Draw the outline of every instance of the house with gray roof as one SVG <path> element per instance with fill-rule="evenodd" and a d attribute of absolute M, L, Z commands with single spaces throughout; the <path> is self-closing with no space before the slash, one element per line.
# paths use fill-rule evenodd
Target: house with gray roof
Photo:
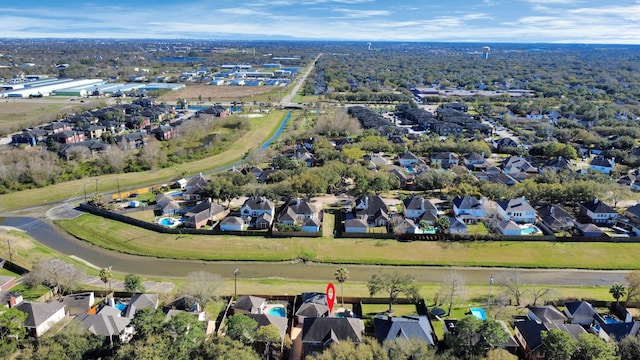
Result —
<path fill-rule="evenodd" d="M 81 314 L 77 316 L 75 320 L 85 329 L 93 334 L 107 337 L 112 344 L 117 342 L 126 343 L 133 337 L 134 329 L 129 326 L 132 318 L 118 316 L 101 312 L 97 314 Z"/>
<path fill-rule="evenodd" d="M 446 169 L 459 165 L 459 157 L 455 153 L 449 152 L 441 152 L 435 154 L 431 156 L 430 160 L 432 165 L 437 163 L 441 168 Z"/>
<path fill-rule="evenodd" d="M 374 319 L 375 336 L 378 342 L 381 344 L 388 340 L 405 339 L 416 339 L 427 344 L 432 347 L 437 346 L 437 338 L 431 322 L 427 316 L 414 316 L 392 317 L 384 315 L 377 315 Z"/>
<path fill-rule="evenodd" d="M 418 196 L 411 196 L 403 199 L 403 213 L 405 217 L 409 219 L 416 220 L 423 216 L 426 212 L 430 213 L 435 216 L 437 215 L 437 208 L 430 201 Z"/>
<path fill-rule="evenodd" d="M 266 307 L 266 299 L 261 297 L 246 295 L 242 295 L 233 305 L 233 314 L 244 314 L 248 313 L 255 314 L 262 314 Z"/>
<path fill-rule="evenodd" d="M 581 217 L 585 217 L 589 219 L 591 223 L 598 225 L 614 225 L 619 217 L 618 212 L 608 205 L 596 198 L 592 201 L 584 202 L 579 205 L 579 214 Z"/>
<path fill-rule="evenodd" d="M 133 318 L 138 311 L 144 309 L 150 308 L 153 309 L 157 309 L 159 305 L 159 299 L 158 294 L 148 293 L 142 293 L 133 295 L 125 311 L 125 317 Z"/>
<path fill-rule="evenodd" d="M 44 303 L 37 302 L 25 301 L 14 307 L 26 313 L 25 326 L 28 331 L 30 336 L 36 337 L 40 337 L 52 327 L 63 319 L 65 315 L 65 308 L 64 304 L 57 301 L 52 301 Z"/>
<path fill-rule="evenodd" d="M 484 198 L 480 200 L 478 198 L 471 196 L 456 196 L 452 201 L 452 207 L 454 215 L 458 218 L 462 220 L 466 223 L 475 223 L 479 218 L 483 218 L 485 214 L 484 206 L 485 200 Z"/>
<path fill-rule="evenodd" d="M 411 152 L 407 151 L 406 151 L 398 156 L 398 161 L 400 166 L 406 168 L 411 168 L 416 166 L 422 163 L 424 163 L 424 161 L 417 156 Z"/>
<path fill-rule="evenodd" d="M 275 206 L 274 202 L 262 196 L 250 196 L 243 204 L 241 208 L 241 216 L 244 218 L 250 218 L 250 224 L 259 229 L 267 228 L 271 225 L 275 212 Z"/>
<path fill-rule="evenodd" d="M 220 223 L 220 230 L 223 231 L 242 231 L 246 229 L 247 225 L 244 220 L 240 217 L 234 216 L 226 216 Z"/>
<path fill-rule="evenodd" d="M 278 223 L 289 225 L 300 224 L 304 223 L 306 220 L 311 218 L 315 219 L 319 219 L 318 213 L 314 205 L 308 201 L 304 199 L 298 198 L 290 199 L 278 217 Z"/>
<path fill-rule="evenodd" d="M 507 219 L 505 220 L 499 221 L 497 224 L 497 228 L 500 232 L 502 234 L 506 236 L 519 236 L 522 234 L 522 230 L 518 224 L 517 224 L 512 220 Z"/>
<path fill-rule="evenodd" d="M 317 356 L 334 343 L 339 343 L 342 341 L 350 341 L 358 345 L 362 340 L 364 329 L 364 324 L 361 319 L 353 318 L 343 318 L 322 317 L 318 318 L 306 318 L 302 330 L 302 344 L 303 348 L 302 352 L 303 358 L 310 355 Z"/>
<path fill-rule="evenodd" d="M 589 168 L 604 174 L 609 174 L 613 171 L 615 164 L 615 158 L 606 158 L 601 155 L 597 155 L 599 156 L 594 157 L 590 163 Z"/>
<path fill-rule="evenodd" d="M 288 323 L 288 319 L 285 317 L 268 315 L 266 314 L 258 314 L 248 313 L 243 315 L 257 321 L 257 328 L 272 325 L 276 327 L 280 335 L 281 340 L 284 339 L 287 332 Z"/>
<path fill-rule="evenodd" d="M 81 293 L 65 295 L 62 302 L 65 306 L 67 314 L 72 315 L 85 314 L 89 312 L 94 305 L 95 299 L 94 292 L 84 292 L 86 293 Z"/>
<path fill-rule="evenodd" d="M 584 301 L 572 301 L 568 302 L 565 302 L 564 306 L 565 306 L 564 312 L 568 319 L 570 323 L 583 325 L 588 327 L 595 323 L 601 324 L 605 322 L 601 315 L 600 316 L 591 303 Z"/>
<path fill-rule="evenodd" d="M 207 198 L 207 199 L 199 203 L 187 211 L 184 216 L 184 226 L 188 228 L 193 228 L 198 229 L 206 225 L 210 222 L 215 222 L 225 217 L 230 212 L 226 208 L 212 201 L 211 198 Z"/>
<path fill-rule="evenodd" d="M 536 211 L 529 203 L 524 196 L 518 198 L 505 200 L 497 202 L 497 206 L 496 209 L 500 218 L 504 220 L 512 220 L 516 223 L 522 224 L 527 223 L 534 223 L 536 218 Z"/>

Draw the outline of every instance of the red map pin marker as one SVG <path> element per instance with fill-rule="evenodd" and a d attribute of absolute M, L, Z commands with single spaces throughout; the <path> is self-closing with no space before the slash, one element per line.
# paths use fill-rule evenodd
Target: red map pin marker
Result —
<path fill-rule="evenodd" d="M 327 286 L 326 291 L 326 295 L 327 303 L 329 310 L 330 313 L 332 313 L 335 300 L 335 289 L 334 284 L 330 283 Z"/>

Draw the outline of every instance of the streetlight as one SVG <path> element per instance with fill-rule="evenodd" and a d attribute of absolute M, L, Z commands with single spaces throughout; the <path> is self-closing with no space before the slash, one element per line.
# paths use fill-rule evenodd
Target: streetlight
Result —
<path fill-rule="evenodd" d="M 236 268 L 233 273 L 234 275 L 234 297 L 237 296 L 237 274 L 239 273 L 239 269 L 237 268 Z"/>
<path fill-rule="evenodd" d="M 490 274 L 489 288 L 488 297 L 488 306 L 491 307 L 490 298 L 491 300 L 491 287 L 493 283 L 494 279 L 492 274 Z"/>

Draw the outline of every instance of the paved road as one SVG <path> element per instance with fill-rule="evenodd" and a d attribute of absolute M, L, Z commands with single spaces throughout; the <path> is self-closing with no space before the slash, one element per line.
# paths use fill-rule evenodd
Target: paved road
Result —
<path fill-rule="evenodd" d="M 302 76 L 296 80 L 296 81 L 290 92 L 284 95 L 280 101 L 280 105 L 285 106 L 293 106 L 297 105 L 292 102 L 294 96 L 298 93 L 300 89 L 306 81 L 307 78 L 313 69 L 315 62 L 324 54 L 320 53 L 314 60 L 310 65 Z"/>

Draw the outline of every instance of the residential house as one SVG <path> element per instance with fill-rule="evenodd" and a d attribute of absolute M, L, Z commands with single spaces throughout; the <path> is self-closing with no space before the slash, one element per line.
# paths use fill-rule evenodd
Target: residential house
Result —
<path fill-rule="evenodd" d="M 417 234 L 422 233 L 421 229 L 420 228 L 413 220 L 406 218 L 404 218 L 401 222 L 395 225 L 394 231 L 395 233 L 406 234 Z"/>
<path fill-rule="evenodd" d="M 570 160 L 562 157 L 557 157 L 557 158 L 546 161 L 544 165 L 544 168 L 549 168 L 556 172 L 560 172 L 566 170 L 574 172 L 574 167 Z"/>
<path fill-rule="evenodd" d="M 522 230 L 519 225 L 516 224 L 513 220 L 505 219 L 506 220 L 502 220 L 497 223 L 497 228 L 500 232 L 502 235 L 509 236 L 518 236 L 522 235 Z"/>
<path fill-rule="evenodd" d="M 258 229 L 265 229 L 270 227 L 273 218 L 275 214 L 275 206 L 274 202 L 262 196 L 250 196 L 243 204 L 241 208 L 241 216 L 244 218 L 251 218 L 251 223 Z"/>
<path fill-rule="evenodd" d="M 451 152 L 441 152 L 434 155 L 430 159 L 432 164 L 438 164 L 441 168 L 446 169 L 459 165 L 459 156 Z"/>
<path fill-rule="evenodd" d="M 280 214 L 278 218 L 278 222 L 283 224 L 290 225 L 299 224 L 303 223 L 306 219 L 313 218 L 318 219 L 318 213 L 314 205 L 308 201 L 304 199 L 298 198 L 290 199 Z"/>
<path fill-rule="evenodd" d="M 266 307 L 266 299 L 261 297 L 246 295 L 242 295 L 233 305 L 233 314 L 261 314 L 265 311 Z"/>
<path fill-rule="evenodd" d="M 572 216 L 564 209 L 560 206 L 556 204 L 548 204 L 542 206 L 537 209 L 538 216 L 541 220 L 543 224 L 556 233 L 569 230 L 574 226 L 576 219 Z"/>
<path fill-rule="evenodd" d="M 35 146 L 41 143 L 44 143 L 49 135 L 47 131 L 40 129 L 32 129 L 28 130 L 24 130 L 20 133 L 12 135 L 12 139 L 11 143 L 14 145 L 23 145 Z"/>
<path fill-rule="evenodd" d="M 295 151 L 295 157 L 296 161 L 300 164 L 303 164 L 307 167 L 311 167 L 315 166 L 316 160 L 315 156 L 305 148 L 301 148 L 301 149 Z"/>
<path fill-rule="evenodd" d="M 600 228 L 595 225 L 590 223 L 586 224 L 576 223 L 575 228 L 578 235 L 585 237 L 603 237 L 606 235 L 605 234 Z"/>
<path fill-rule="evenodd" d="M 533 320 L 524 320 L 514 322 L 514 335 L 522 350 L 522 358 L 529 360 L 545 359 L 544 351 L 542 348 L 542 337 L 541 335 L 542 331 L 547 331 L 547 328 L 543 324 Z"/>
<path fill-rule="evenodd" d="M 112 344 L 115 343 L 127 343 L 133 337 L 134 331 L 133 327 L 130 327 L 131 318 L 127 317 L 122 317 L 111 312 L 107 311 L 103 312 L 101 311 L 96 314 L 81 314 L 77 316 L 75 320 L 79 323 L 81 327 L 95 335 L 104 336 L 108 338 Z M 106 309 L 111 307 L 105 306 Z"/>
<path fill-rule="evenodd" d="M 544 116 L 542 113 L 537 110 L 533 110 L 526 114 L 526 119 L 542 120 Z"/>
<path fill-rule="evenodd" d="M 76 143 L 69 143 L 60 145 L 58 153 L 62 158 L 69 159 L 73 156 L 77 154 L 73 149 L 87 149 L 91 156 L 95 156 L 96 154 L 107 150 L 111 146 L 103 142 L 100 140 L 94 139 Z"/>
<path fill-rule="evenodd" d="M 329 317 L 329 309 L 325 301 L 324 303 L 310 302 L 304 302 L 298 309 L 295 313 L 296 319 L 299 324 L 303 324 L 306 318 L 312 318 Z"/>
<path fill-rule="evenodd" d="M 369 169 L 379 169 L 392 164 L 392 162 L 386 157 L 381 154 L 375 154 L 371 155 L 365 155 L 363 159 L 368 166 Z"/>
<path fill-rule="evenodd" d="M 160 208 L 163 215 L 172 215 L 179 214 L 182 209 L 180 205 L 172 196 L 165 194 L 158 194 L 156 197 L 156 203 Z"/>
<path fill-rule="evenodd" d="M 220 223 L 220 231 L 241 231 L 245 230 L 248 226 L 241 217 L 233 216 L 226 216 Z"/>
<path fill-rule="evenodd" d="M 51 135 L 64 132 L 71 131 L 73 130 L 72 126 L 73 125 L 67 122 L 53 122 L 42 126 L 41 129 L 46 131 Z"/>
<path fill-rule="evenodd" d="M 288 319 L 285 317 L 262 314 L 248 313 L 244 315 L 258 322 L 257 323 L 257 328 L 271 325 L 276 327 L 280 335 L 280 339 L 283 340 L 287 332 L 288 323 Z"/>
<path fill-rule="evenodd" d="M 367 233 L 369 228 L 366 219 L 358 218 L 353 218 L 345 220 L 345 232 L 348 233 Z"/>
<path fill-rule="evenodd" d="M 536 211 L 525 198 L 523 195 L 522 197 L 508 200 L 498 201 L 496 209 L 500 218 L 504 220 L 512 220 L 516 223 L 522 224 L 525 223 L 535 223 Z"/>
<path fill-rule="evenodd" d="M 72 315 L 85 314 L 89 313 L 94 306 L 95 300 L 94 292 L 87 292 L 83 293 L 65 295 L 62 302 L 65 307 L 67 315 Z"/>
<path fill-rule="evenodd" d="M 387 226 L 390 220 L 388 213 L 388 209 L 386 204 L 380 196 L 376 195 L 374 196 L 364 195 L 356 199 L 354 209 L 354 217 L 366 221 L 370 227 L 380 227 Z"/>
<path fill-rule="evenodd" d="M 0 310 L 2 307 L 11 308 L 12 308 L 23 302 L 23 297 L 21 293 L 20 292 L 8 291 L 0 291 Z"/>
<path fill-rule="evenodd" d="M 306 232 L 318 232 L 320 231 L 321 223 L 319 219 L 315 218 L 307 218 L 302 224 L 302 226 L 301 231 Z"/>
<path fill-rule="evenodd" d="M 151 309 L 157 309 L 159 305 L 159 299 L 158 294 L 150 293 L 144 293 L 140 294 L 136 294 L 132 296 L 130 301 L 125 311 L 125 317 L 133 318 L 138 311 L 144 309 L 150 308 Z"/>
<path fill-rule="evenodd" d="M 184 199 L 188 201 L 196 201 L 201 200 L 201 194 L 200 194 L 204 187 L 206 187 L 209 181 L 209 180 L 200 173 L 189 180 L 186 185 L 183 194 Z"/>
<path fill-rule="evenodd" d="M 450 224 L 448 230 L 449 234 L 465 234 L 468 232 L 468 228 L 466 223 L 461 219 L 456 217 L 450 217 L 449 220 Z"/>
<path fill-rule="evenodd" d="M 188 228 L 193 228 L 198 229 L 208 224 L 208 223 L 217 221 L 225 217 L 230 212 L 225 208 L 222 205 L 212 202 L 211 198 L 209 198 L 199 203 L 187 211 L 184 216 L 184 226 Z"/>
<path fill-rule="evenodd" d="M 581 203 L 579 206 L 579 214 L 581 217 L 585 217 L 589 219 L 591 223 L 598 225 L 605 225 L 609 226 L 615 224 L 619 216 L 618 212 L 612 208 L 608 205 L 596 198 L 592 201 Z"/>
<path fill-rule="evenodd" d="M 357 345 L 362 341 L 362 337 L 364 330 L 364 324 L 361 319 L 351 318 L 319 317 L 321 318 L 309 318 L 305 319 L 302 330 L 302 354 L 304 359 L 307 356 L 316 356 L 320 354 L 331 345 L 343 341 L 350 341 Z"/>
<path fill-rule="evenodd" d="M 634 205 L 626 209 L 624 215 L 632 222 L 636 224 L 640 224 L 640 203 L 635 205 Z"/>
<path fill-rule="evenodd" d="M 528 311 L 527 316 L 530 319 L 536 321 L 540 323 L 564 323 L 568 320 L 566 316 L 559 309 L 552 305 L 546 305 L 542 306 L 527 306 Z"/>
<path fill-rule="evenodd" d="M 595 157 L 590 163 L 589 168 L 602 173 L 607 174 L 611 174 L 614 168 L 615 164 L 615 159 L 613 158 L 608 159 L 603 156 L 599 155 Z"/>
<path fill-rule="evenodd" d="M 387 340 L 392 341 L 398 339 L 414 339 L 427 344 L 432 347 L 437 346 L 437 338 L 429 317 L 425 316 L 413 316 L 393 317 L 385 315 L 379 315 L 374 318 L 375 337 L 381 345 Z"/>
<path fill-rule="evenodd" d="M 476 197 L 470 196 L 461 197 L 456 195 L 452 202 L 452 207 L 455 217 L 460 219 L 466 223 L 475 223 L 477 219 L 485 217 L 485 212 L 484 207 L 485 199 L 478 200 Z"/>
<path fill-rule="evenodd" d="M 494 148 L 499 152 L 503 152 L 505 149 L 510 148 L 516 148 L 518 147 L 518 143 L 514 140 L 512 138 L 506 137 L 498 140 L 493 143 Z"/>
<path fill-rule="evenodd" d="M 172 126 L 168 125 L 161 125 L 152 131 L 156 138 L 161 141 L 167 141 L 176 138 L 178 134 L 176 128 Z"/>
<path fill-rule="evenodd" d="M 437 216 L 437 208 L 430 201 L 418 196 L 411 196 L 403 199 L 403 213 L 406 218 L 414 220 L 420 219 L 426 212 L 430 212 L 433 216 Z"/>
<path fill-rule="evenodd" d="M 405 152 L 398 156 L 398 161 L 400 166 L 406 168 L 412 168 L 424 162 L 417 156 L 411 152 L 407 151 L 405 151 Z"/>
<path fill-rule="evenodd" d="M 25 301 L 14 307 L 26 313 L 25 325 L 30 336 L 36 337 L 40 337 L 56 324 L 62 320 L 65 316 L 65 308 L 64 304 L 57 301 L 52 301 L 44 303 L 37 302 Z"/>
<path fill-rule="evenodd" d="M 86 137 L 84 132 L 71 131 L 65 131 L 63 132 L 56 133 L 50 136 L 56 143 L 65 144 L 77 143 L 81 142 L 86 141 Z"/>
<path fill-rule="evenodd" d="M 463 160 L 466 167 L 472 170 L 478 171 L 483 169 L 487 167 L 486 158 L 485 160 L 484 153 L 480 154 L 474 152 L 464 156 L 464 160 Z"/>
<path fill-rule="evenodd" d="M 595 323 L 605 323 L 605 322 L 601 315 L 600 316 L 591 303 L 584 301 L 568 301 L 570 302 L 565 302 L 564 307 L 565 307 L 564 312 L 567 317 L 568 321 L 573 324 L 578 324 L 584 326 L 589 327 Z"/>
<path fill-rule="evenodd" d="M 106 130 L 105 126 L 97 125 L 84 125 L 81 129 L 83 130 L 85 134 L 85 138 L 90 139 L 101 139 L 102 134 L 106 132 Z"/>
<path fill-rule="evenodd" d="M 521 156 L 511 156 L 507 158 L 502 162 L 503 173 L 508 174 L 516 174 L 521 172 L 528 173 L 539 173 L 539 168 L 535 167 L 525 159 Z"/>

